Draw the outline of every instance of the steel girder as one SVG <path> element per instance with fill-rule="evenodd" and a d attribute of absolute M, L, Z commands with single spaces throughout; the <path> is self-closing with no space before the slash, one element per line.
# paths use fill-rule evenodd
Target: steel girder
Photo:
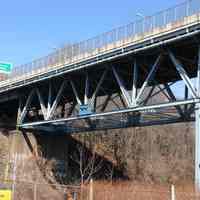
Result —
<path fill-rule="evenodd" d="M 82 114 L 77 112 L 76 116 L 70 116 L 67 118 L 57 119 L 60 121 L 68 121 L 76 119 L 88 119 L 92 117 L 99 116 L 110 115 L 118 113 L 140 112 L 146 110 L 147 113 L 149 109 L 159 110 L 164 107 L 175 107 L 180 118 L 183 119 L 187 116 L 191 116 L 192 106 L 189 110 L 187 104 L 196 104 L 199 100 L 199 96 L 198 92 L 196 88 L 193 84 L 180 61 L 176 57 L 171 50 L 167 50 L 168 55 L 164 54 L 160 54 L 156 59 L 154 63 L 150 69 L 147 76 L 142 85 L 140 89 L 137 82 L 138 76 L 138 65 L 136 57 L 133 63 L 132 87 L 131 91 L 126 88 L 125 80 L 121 77 L 115 66 L 113 64 L 110 69 L 109 66 L 105 68 L 92 94 L 91 95 L 89 91 L 91 87 L 90 79 L 92 79 L 86 71 L 85 76 L 85 82 L 84 91 L 77 90 L 75 82 L 71 78 L 64 80 L 60 87 L 56 92 L 55 97 L 53 101 L 52 94 L 52 84 L 53 83 L 49 82 L 49 86 L 48 99 L 45 103 L 42 93 L 39 88 L 32 89 L 25 102 L 24 107 L 19 109 L 18 120 L 18 127 L 24 127 L 30 125 L 47 124 L 52 123 L 57 120 L 54 116 L 57 108 L 63 95 L 68 95 L 63 93 L 66 87 L 72 88 L 74 98 L 76 102 L 74 102 L 76 109 L 80 109 L 81 106 L 85 106 L 86 111 L 88 109 L 92 111 L 89 115 L 87 112 Z M 157 85 L 153 86 L 144 100 L 144 92 L 148 87 L 149 82 L 152 81 L 157 82 L 154 79 L 157 70 L 164 56 L 168 56 L 171 60 L 174 65 L 174 67 L 177 71 L 185 85 L 186 91 L 189 91 L 192 96 L 189 100 L 188 95 L 185 94 L 185 98 L 181 101 L 177 100 L 176 96 L 170 87 L 174 83 L 167 83 L 163 85 Z M 120 103 L 115 101 L 110 97 L 107 102 L 114 102 L 115 106 L 114 111 L 105 112 L 106 104 L 104 104 L 105 109 L 101 109 L 100 113 L 95 112 L 99 106 L 95 105 L 99 97 L 98 94 L 101 89 L 109 98 L 109 95 L 106 89 L 102 87 L 102 83 L 104 82 L 106 78 L 112 78 L 114 82 L 118 84 L 119 90 L 119 94 L 121 98 L 121 103 L 125 103 L 121 109 L 119 105 L 116 105 Z M 34 95 L 38 95 L 39 103 L 44 120 L 39 122 L 35 122 L 25 123 L 25 119 L 32 100 Z M 162 102 L 149 105 L 149 101 L 155 96 L 160 94 L 164 95 L 168 101 L 167 103 L 166 100 Z M 111 77 L 107 77 L 109 71 L 114 75 Z M 84 96 L 80 95 L 84 94 Z"/>

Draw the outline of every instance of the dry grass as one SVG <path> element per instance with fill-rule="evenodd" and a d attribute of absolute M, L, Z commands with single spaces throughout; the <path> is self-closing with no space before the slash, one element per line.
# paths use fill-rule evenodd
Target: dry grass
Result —
<path fill-rule="evenodd" d="M 129 182 L 123 182 L 111 183 L 113 184 L 106 182 L 95 182 L 94 185 L 94 200 L 170 200 L 171 198 L 171 186 L 169 185 L 150 185 L 137 183 Z M 185 185 L 177 186 L 175 187 L 176 191 L 176 200 L 195 200 L 200 199 L 200 195 L 195 195 L 194 188 L 192 185 L 188 184 L 183 184 Z"/>

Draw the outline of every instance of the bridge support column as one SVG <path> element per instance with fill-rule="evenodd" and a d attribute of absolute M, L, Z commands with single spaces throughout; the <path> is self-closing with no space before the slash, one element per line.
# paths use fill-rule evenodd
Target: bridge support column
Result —
<path fill-rule="evenodd" d="M 199 102 L 196 106 L 195 117 L 196 117 L 196 121 L 195 124 L 196 122 L 195 139 L 195 183 L 198 190 L 200 190 L 200 106 Z"/>
<path fill-rule="evenodd" d="M 200 103 L 197 103 L 195 108 L 195 121 L 196 125 L 195 128 L 195 181 L 196 187 L 200 192 Z M 198 59 L 198 63 L 197 80 L 197 95 L 200 96 L 200 47 L 199 45 Z"/>

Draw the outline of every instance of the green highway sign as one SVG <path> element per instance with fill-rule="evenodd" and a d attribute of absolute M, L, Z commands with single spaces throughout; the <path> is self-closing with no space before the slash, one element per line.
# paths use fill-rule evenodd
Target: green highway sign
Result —
<path fill-rule="evenodd" d="M 0 73 L 7 73 L 5 74 L 11 73 L 12 68 L 12 64 L 10 63 L 8 63 L 0 62 Z"/>

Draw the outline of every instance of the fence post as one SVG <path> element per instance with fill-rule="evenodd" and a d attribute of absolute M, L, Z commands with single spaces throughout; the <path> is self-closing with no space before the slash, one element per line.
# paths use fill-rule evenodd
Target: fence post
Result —
<path fill-rule="evenodd" d="M 15 190 L 16 184 L 15 186 L 16 182 L 16 177 L 17 163 L 17 154 L 14 154 L 14 164 L 13 169 L 14 167 L 13 171 L 12 186 L 12 200 L 16 199 L 15 198 Z"/>
<path fill-rule="evenodd" d="M 89 196 L 89 200 L 94 200 L 93 187 L 93 179 L 91 179 L 90 182 L 90 187 Z"/>
<path fill-rule="evenodd" d="M 176 200 L 175 193 L 175 186 L 173 185 L 171 185 L 171 200 Z"/>
<path fill-rule="evenodd" d="M 77 192 L 74 192 L 73 195 L 73 200 L 77 200 Z"/>
<path fill-rule="evenodd" d="M 37 200 L 37 183 L 34 183 L 34 200 Z"/>

